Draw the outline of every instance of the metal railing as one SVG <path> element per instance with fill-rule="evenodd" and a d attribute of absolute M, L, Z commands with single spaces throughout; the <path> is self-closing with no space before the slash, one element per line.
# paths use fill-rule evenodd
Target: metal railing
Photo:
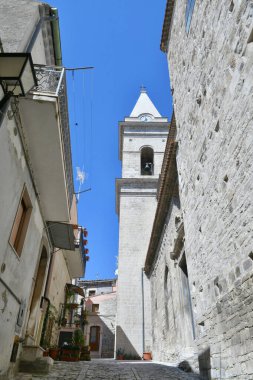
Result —
<path fill-rule="evenodd" d="M 85 313 L 83 306 L 75 303 L 66 303 L 61 305 L 60 317 L 59 321 L 59 325 L 62 327 L 70 328 L 74 328 L 78 327 L 83 328 L 86 322 Z"/>
<path fill-rule="evenodd" d="M 63 149 L 66 181 L 68 195 L 69 211 L 71 207 L 74 191 L 72 164 L 71 144 L 70 140 L 69 119 L 68 110 L 67 95 L 66 76 L 64 68 L 55 66 L 52 67 L 39 65 L 34 65 L 38 85 L 32 90 L 32 92 L 50 96 L 55 96 L 58 98 L 59 112 L 61 133 Z"/>
<path fill-rule="evenodd" d="M 86 265 L 86 259 L 84 243 L 84 235 L 81 227 L 80 229 L 79 227 L 78 231 L 78 235 L 75 240 L 75 247 L 79 249 L 82 259 L 84 267 L 84 272 L 83 276 L 85 275 Z"/>

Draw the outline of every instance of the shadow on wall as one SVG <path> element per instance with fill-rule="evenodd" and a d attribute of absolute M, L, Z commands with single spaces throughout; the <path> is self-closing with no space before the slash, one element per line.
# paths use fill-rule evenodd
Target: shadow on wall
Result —
<path fill-rule="evenodd" d="M 99 325 L 101 326 L 103 333 L 102 338 L 101 357 L 102 358 L 113 358 L 114 356 L 114 349 L 115 339 L 115 335 L 108 327 L 100 317 L 99 319 Z M 110 321 L 107 322 L 111 323 Z"/>
<path fill-rule="evenodd" d="M 116 354 L 117 356 L 117 351 L 122 351 L 124 352 L 124 356 L 129 356 L 133 357 L 140 358 L 140 354 L 142 357 L 142 353 L 138 353 L 129 340 L 127 336 L 121 327 L 122 326 L 117 325 L 116 328 Z"/>
<path fill-rule="evenodd" d="M 210 352 L 210 348 L 209 348 L 204 351 L 198 356 L 200 374 L 204 380 L 211 380 L 211 369 Z"/>

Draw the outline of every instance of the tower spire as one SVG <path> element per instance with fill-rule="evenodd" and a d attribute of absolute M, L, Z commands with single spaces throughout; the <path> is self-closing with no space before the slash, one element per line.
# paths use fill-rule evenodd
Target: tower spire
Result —
<path fill-rule="evenodd" d="M 141 85 L 140 90 L 140 94 L 138 99 L 130 115 L 130 117 L 138 117 L 143 114 L 149 114 L 153 116 L 155 118 L 161 118 L 160 114 L 149 97 L 147 93 L 147 88 L 143 85 Z"/>

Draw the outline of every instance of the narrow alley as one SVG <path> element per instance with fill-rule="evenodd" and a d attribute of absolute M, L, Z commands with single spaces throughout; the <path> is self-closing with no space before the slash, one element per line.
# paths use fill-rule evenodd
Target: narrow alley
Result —
<path fill-rule="evenodd" d="M 18 374 L 15 380 L 84 380 L 88 379 L 99 380 L 159 380 L 196 380 L 201 378 L 197 375 L 183 372 L 177 368 L 149 362 L 137 362 L 116 361 L 112 359 L 96 359 L 89 362 L 55 362 L 52 371 L 47 375 L 38 375 Z"/>

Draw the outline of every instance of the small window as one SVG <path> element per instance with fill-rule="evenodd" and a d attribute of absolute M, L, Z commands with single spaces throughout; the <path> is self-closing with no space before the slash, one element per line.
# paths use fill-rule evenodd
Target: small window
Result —
<path fill-rule="evenodd" d="M 96 313 L 99 312 L 99 304 L 92 304 L 92 312 Z"/>
<path fill-rule="evenodd" d="M 89 290 L 88 295 L 90 297 L 95 296 L 96 292 L 95 290 Z"/>
<path fill-rule="evenodd" d="M 192 16 L 195 3 L 195 0 L 187 0 L 186 13 L 185 17 L 186 19 L 186 32 L 188 33 L 190 28 L 191 20 Z"/>
<path fill-rule="evenodd" d="M 141 151 L 141 175 L 153 175 L 154 171 L 154 153 L 152 148 L 148 147 L 144 147 Z"/>
<path fill-rule="evenodd" d="M 18 255 L 19 256 L 21 256 L 22 250 L 24 243 L 28 227 L 31 214 L 32 208 L 31 202 L 26 188 L 25 186 L 20 200 L 14 221 L 9 241 L 12 246 Z"/>

